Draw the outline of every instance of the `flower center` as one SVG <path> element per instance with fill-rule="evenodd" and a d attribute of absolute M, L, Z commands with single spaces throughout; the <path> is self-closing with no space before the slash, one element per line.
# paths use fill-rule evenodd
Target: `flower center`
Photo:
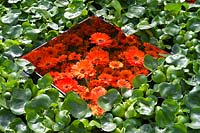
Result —
<path fill-rule="evenodd" d="M 139 59 L 139 57 L 137 56 L 133 56 L 133 59 L 136 61 L 140 60 Z"/>

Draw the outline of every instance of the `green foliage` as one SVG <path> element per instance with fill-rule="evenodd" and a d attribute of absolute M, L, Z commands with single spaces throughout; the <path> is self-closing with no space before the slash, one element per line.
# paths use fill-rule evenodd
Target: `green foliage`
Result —
<path fill-rule="evenodd" d="M 169 1 L 159 0 L 106 0 L 104 1 L 98 0 L 8 0 L 4 0 L 0 2 L 0 108 L 0 132 L 36 132 L 40 133 L 49 132 L 81 132 L 85 133 L 90 132 L 124 132 L 128 133 L 137 132 L 143 133 L 166 132 L 180 133 L 193 132 L 198 132 L 200 123 L 199 119 L 200 115 L 200 106 L 199 101 L 200 91 L 200 40 L 199 36 L 200 28 L 200 2 L 197 0 L 194 4 L 190 4 L 176 0 Z M 98 103 L 107 112 L 100 116 L 92 116 L 85 102 L 75 93 L 70 93 L 64 96 L 51 86 L 52 80 L 50 76 L 46 75 L 34 82 L 27 74 L 32 74 L 35 68 L 31 63 L 18 57 L 56 36 L 91 15 L 96 15 L 117 26 L 121 27 L 124 32 L 128 35 L 133 34 L 137 35 L 143 42 L 149 42 L 160 48 L 169 52 L 166 58 L 160 58 L 156 59 L 146 54 L 144 60 L 144 67 L 151 72 L 148 76 L 142 75 L 137 76 L 133 81 L 134 90 L 129 90 L 123 89 L 119 90 L 113 89 L 108 90 L 107 94 L 99 98 Z"/>

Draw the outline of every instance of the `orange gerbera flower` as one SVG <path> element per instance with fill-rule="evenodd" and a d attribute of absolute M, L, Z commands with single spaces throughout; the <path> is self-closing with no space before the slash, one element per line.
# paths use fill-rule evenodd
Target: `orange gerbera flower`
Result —
<path fill-rule="evenodd" d="M 79 96 L 83 99 L 88 100 L 89 98 L 87 94 L 89 93 L 89 89 L 86 87 L 81 85 L 77 85 L 75 89 L 74 87 L 74 91 L 78 94 L 79 94 Z"/>
<path fill-rule="evenodd" d="M 50 70 L 51 68 L 55 67 L 59 60 L 57 58 L 49 57 L 44 57 L 46 58 L 42 58 L 38 64 L 37 67 L 42 70 L 42 71 L 40 72 L 44 73 L 42 72 L 43 71 Z"/>
<path fill-rule="evenodd" d="M 58 44 L 54 44 L 53 48 L 57 50 L 59 55 L 63 54 L 64 53 L 65 53 L 66 48 L 67 50 L 67 45 L 63 45 L 62 43 L 56 43 Z"/>
<path fill-rule="evenodd" d="M 99 80 L 91 80 L 89 84 L 90 89 L 91 88 L 94 88 L 98 86 L 101 86 L 102 84 L 103 83 Z"/>
<path fill-rule="evenodd" d="M 80 60 L 81 59 L 81 55 L 74 52 L 73 52 L 69 54 L 68 59 L 68 60 L 72 61 L 70 60 Z"/>
<path fill-rule="evenodd" d="M 100 116 L 104 114 L 105 110 L 103 110 L 103 109 L 99 107 L 97 103 L 91 103 L 93 104 L 88 104 L 88 106 L 91 110 L 93 115 Z"/>
<path fill-rule="evenodd" d="M 78 78 L 76 79 L 79 79 L 86 78 L 86 79 L 92 76 L 94 76 L 96 71 L 91 63 L 92 62 L 90 62 L 87 60 L 80 60 L 82 61 L 78 62 L 74 65 L 72 67 L 71 71 L 73 75 L 76 75 L 74 76 Z"/>
<path fill-rule="evenodd" d="M 96 66 L 100 65 L 101 66 L 106 66 L 108 64 L 109 60 L 109 53 L 101 49 L 96 48 L 92 48 L 94 49 L 90 49 L 92 50 L 87 54 L 86 59 L 92 62 L 92 64 L 94 64 Z"/>
<path fill-rule="evenodd" d="M 107 91 L 104 87 L 100 86 L 93 88 L 90 92 L 90 98 L 93 102 L 97 102 L 97 101 L 99 98 L 100 97 L 106 94 L 107 92 Z"/>
<path fill-rule="evenodd" d="M 59 88 L 62 92 L 66 93 L 70 91 L 72 91 L 77 88 L 77 83 L 78 85 L 77 81 L 72 79 L 73 78 L 68 77 L 64 77 L 63 79 L 58 80 L 55 82 L 55 86 Z"/>
<path fill-rule="evenodd" d="M 44 53 L 42 51 L 38 50 L 36 50 L 32 51 L 32 52 L 27 54 L 22 57 L 24 59 L 26 59 L 32 63 L 32 64 L 36 66 L 43 57 L 44 59 Z"/>
<path fill-rule="evenodd" d="M 104 73 L 100 74 L 102 75 L 99 75 L 98 79 L 104 84 L 107 86 L 109 86 L 111 84 L 113 77 L 112 75 Z"/>
<path fill-rule="evenodd" d="M 111 41 L 110 36 L 105 33 L 102 33 L 99 32 L 92 34 L 90 38 L 89 39 L 91 42 L 92 43 L 97 45 L 101 47 L 105 47 L 110 45 L 112 43 L 112 39 Z"/>
<path fill-rule="evenodd" d="M 143 66 L 144 60 L 144 52 L 141 51 L 136 49 L 135 50 L 131 49 L 129 50 L 128 50 L 125 52 L 124 53 L 126 61 L 132 66 Z"/>
<path fill-rule="evenodd" d="M 42 49 L 41 47 L 41 52 L 42 50 L 44 54 L 49 57 L 57 57 L 58 55 L 58 50 L 52 47 L 43 47 Z"/>
<path fill-rule="evenodd" d="M 117 82 L 117 86 L 120 88 L 124 88 L 131 89 L 131 86 L 130 82 L 129 82 L 124 79 L 119 79 Z"/>
<path fill-rule="evenodd" d="M 127 80 L 130 82 L 131 82 L 134 76 L 133 75 L 131 71 L 129 70 L 122 70 L 120 73 L 120 78 Z"/>
<path fill-rule="evenodd" d="M 118 69 L 123 67 L 123 63 L 119 61 L 112 61 L 109 63 L 109 67 L 113 69 Z"/>
<path fill-rule="evenodd" d="M 104 68 L 103 73 L 110 74 L 111 76 L 114 72 L 115 71 L 111 68 L 109 67 L 105 67 L 107 68 Z"/>
<path fill-rule="evenodd" d="M 130 46 L 134 46 L 138 47 L 141 46 L 141 43 L 136 36 L 132 35 L 128 36 L 127 37 L 127 42 L 129 45 Z"/>

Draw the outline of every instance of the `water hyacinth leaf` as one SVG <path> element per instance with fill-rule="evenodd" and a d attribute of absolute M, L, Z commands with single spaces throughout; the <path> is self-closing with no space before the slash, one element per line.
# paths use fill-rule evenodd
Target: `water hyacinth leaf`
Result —
<path fill-rule="evenodd" d="M 187 129 L 185 125 L 181 123 L 179 123 L 181 124 L 177 123 L 175 124 L 171 127 L 167 129 L 167 132 L 176 133 L 187 133 Z"/>
<path fill-rule="evenodd" d="M 107 132 L 111 132 L 116 129 L 117 126 L 116 123 L 110 122 L 106 122 L 102 124 L 101 127 L 103 131 Z"/>
<path fill-rule="evenodd" d="M 62 110 L 60 111 L 56 114 L 55 119 L 57 123 L 63 123 L 65 127 L 67 125 L 71 122 L 71 118 L 68 111 L 66 110 Z"/>
<path fill-rule="evenodd" d="M 15 63 L 23 68 L 23 69 L 26 73 L 31 74 L 34 72 L 35 68 L 36 67 L 32 65 L 31 62 L 27 61 L 29 60 L 21 59 L 15 59 Z"/>
<path fill-rule="evenodd" d="M 181 10 L 182 3 L 167 3 L 164 8 L 164 10 L 172 12 L 176 14 Z"/>
<path fill-rule="evenodd" d="M 149 55 L 145 55 L 144 60 L 144 67 L 151 71 L 152 71 L 158 67 L 158 61 L 151 56 Z"/>
<path fill-rule="evenodd" d="M 59 28 L 57 24 L 53 22 L 50 22 L 46 25 L 48 26 L 54 30 L 58 30 L 58 28 Z"/>
<path fill-rule="evenodd" d="M 52 102 L 57 102 L 57 101 L 59 98 L 59 93 L 55 88 L 51 88 L 47 90 L 46 93 L 50 98 Z"/>
<path fill-rule="evenodd" d="M 10 108 L 13 113 L 17 115 L 21 115 L 21 114 L 25 113 L 25 112 L 24 108 L 26 103 L 31 97 L 31 90 L 27 88 L 28 89 L 23 89 L 15 88 L 12 93 L 10 101 Z"/>
<path fill-rule="evenodd" d="M 62 109 L 66 109 L 71 113 L 73 117 L 78 118 L 83 118 L 88 112 L 89 114 L 89 109 L 86 102 L 82 99 L 75 93 L 73 92 L 69 92 L 66 96 L 64 102 L 62 106 Z"/>
<path fill-rule="evenodd" d="M 166 75 L 167 79 L 171 81 L 175 80 L 177 78 L 185 76 L 184 75 L 184 71 L 183 73 L 182 69 L 175 67 L 172 65 L 171 65 L 167 68 Z"/>
<path fill-rule="evenodd" d="M 166 108 L 164 108 L 164 109 L 158 106 L 156 109 L 155 114 L 156 125 L 157 125 L 162 128 L 168 127 L 171 123 L 172 124 L 175 119 L 175 114 L 171 112 Z"/>
<path fill-rule="evenodd" d="M 137 28 L 141 30 L 144 30 L 152 28 L 156 26 L 156 22 L 154 22 L 150 24 L 149 23 L 147 19 L 145 19 L 141 21 L 137 24 Z"/>
<path fill-rule="evenodd" d="M 8 3 L 13 4 L 21 1 L 22 0 L 8 0 Z"/>
<path fill-rule="evenodd" d="M 9 124 L 10 128 L 16 131 L 21 133 L 25 133 L 30 132 L 29 128 L 27 126 L 22 120 L 23 119 L 17 118 L 15 119 Z"/>
<path fill-rule="evenodd" d="M 161 97 L 165 98 L 180 99 L 182 98 L 182 93 L 180 84 L 176 84 L 178 83 L 174 84 L 165 82 L 163 82 L 159 84 L 158 87 Z"/>
<path fill-rule="evenodd" d="M 200 107 L 196 108 L 192 108 L 191 111 L 190 118 L 192 122 L 190 123 L 186 123 L 186 127 L 187 126 L 193 129 L 200 129 L 200 125 L 199 127 L 200 123 Z"/>
<path fill-rule="evenodd" d="M 64 7 L 68 5 L 69 3 L 69 1 L 67 0 L 57 0 L 53 3 L 57 6 L 60 7 Z"/>
<path fill-rule="evenodd" d="M 1 95 L 0 96 L 0 107 L 3 107 L 7 109 L 7 107 L 8 109 L 6 100 L 5 96 Z"/>
<path fill-rule="evenodd" d="M 13 113 L 6 109 L 1 108 L 3 109 L 0 109 L 0 131 L 5 132 L 5 130 L 9 129 L 9 125 L 11 121 L 15 119 L 15 115 L 13 114 L 11 114 Z"/>
<path fill-rule="evenodd" d="M 163 101 L 162 106 L 163 109 L 166 109 L 173 113 L 177 113 L 179 110 L 179 106 L 177 101 L 172 99 L 167 99 Z"/>
<path fill-rule="evenodd" d="M 12 10 L 10 10 L 6 15 L 2 16 L 1 21 L 3 22 L 1 23 L 9 24 L 13 23 L 16 19 L 17 21 L 17 19 L 21 13 L 21 11 L 16 9 Z"/>
<path fill-rule="evenodd" d="M 11 26 L 7 27 L 5 28 L 7 29 L 4 29 L 6 33 L 9 37 L 10 38 L 16 38 L 20 37 L 21 33 L 22 35 L 23 29 L 21 26 L 22 25 L 17 25 L 10 27 Z"/>
<path fill-rule="evenodd" d="M 200 19 L 196 17 L 194 17 L 190 18 L 187 22 L 187 29 L 195 32 L 199 32 L 200 30 Z"/>
<path fill-rule="evenodd" d="M 49 130 L 48 128 L 44 126 L 43 121 L 43 120 L 37 113 L 36 114 L 34 110 L 31 111 L 26 113 L 26 116 L 28 127 L 35 132 L 40 133 L 45 133 L 49 131 Z"/>
<path fill-rule="evenodd" d="M 145 13 L 145 8 L 141 6 L 130 5 L 128 8 L 128 12 L 126 14 L 127 17 L 130 18 L 135 18 L 133 17 L 138 18 L 141 16 Z"/>
<path fill-rule="evenodd" d="M 171 23 L 170 24 L 166 26 L 163 30 L 163 32 L 166 34 L 170 34 L 168 35 L 174 36 L 178 34 L 180 30 L 180 27 L 178 25 Z"/>
<path fill-rule="evenodd" d="M 64 13 L 64 17 L 68 19 L 73 19 L 78 17 L 82 14 L 82 10 L 79 10 L 75 12 L 71 12 L 68 10 Z"/>
<path fill-rule="evenodd" d="M 199 103 L 200 93 L 200 86 L 196 86 L 185 96 L 184 100 L 187 107 L 191 109 L 194 108 L 200 107 L 200 101 Z"/>
<path fill-rule="evenodd" d="M 183 68 L 187 67 L 188 63 L 189 63 L 189 59 L 184 55 L 180 54 L 173 54 L 175 55 L 170 55 L 166 58 L 166 62 L 175 66 L 179 68 Z"/>
<path fill-rule="evenodd" d="M 68 132 L 75 133 L 87 133 L 87 129 L 85 128 L 83 123 L 79 120 L 74 120 L 71 125 L 64 130 L 65 133 L 70 133 Z"/>
<path fill-rule="evenodd" d="M 14 58 L 15 57 L 20 57 L 23 53 L 23 51 L 21 47 L 19 46 L 14 45 L 12 46 L 5 52 L 3 53 L 6 55 L 10 56 Z"/>
<path fill-rule="evenodd" d="M 120 2 L 117 0 L 112 0 L 110 4 L 114 9 L 115 7 L 116 12 L 117 11 L 120 15 L 121 13 L 122 8 Z"/>
<path fill-rule="evenodd" d="M 136 76 L 133 80 L 133 86 L 136 88 L 140 87 L 141 85 L 147 83 L 147 77 L 146 76 L 142 74 L 143 75 L 140 75 Z"/>
<path fill-rule="evenodd" d="M 38 83 L 37 81 L 39 87 L 41 88 L 45 88 L 50 86 L 52 83 L 52 77 L 48 74 L 44 75 L 42 78 L 38 79 Z"/>
<path fill-rule="evenodd" d="M 141 121 L 138 119 L 132 118 L 130 119 L 126 119 L 123 124 L 123 126 L 126 130 L 127 131 L 128 131 L 133 128 L 137 128 L 137 127 L 141 126 Z"/>
<path fill-rule="evenodd" d="M 138 99 L 136 103 L 135 108 L 137 111 L 138 112 L 142 115 L 146 115 L 149 116 L 153 114 L 154 112 L 154 107 L 157 103 L 157 99 L 154 97 L 149 97 L 145 98 L 142 97 L 138 98 Z"/>
<path fill-rule="evenodd" d="M 115 89 L 110 89 L 105 95 L 100 97 L 98 100 L 98 105 L 102 108 L 107 111 L 110 111 L 112 109 L 113 105 L 114 105 L 121 102 L 122 98 L 119 92 Z"/>
<path fill-rule="evenodd" d="M 134 26 L 133 23 L 129 23 L 123 26 L 121 27 L 123 28 L 121 28 L 123 32 L 127 35 L 130 35 L 135 33 L 139 30 L 135 29 L 134 30 Z"/>
<path fill-rule="evenodd" d="M 40 112 L 46 109 L 50 106 L 51 101 L 49 96 L 45 94 L 41 94 L 37 96 L 32 99 L 31 101 L 27 102 L 26 101 L 25 109 L 26 113 L 30 112 L 31 110 L 35 110 L 36 112 Z"/>

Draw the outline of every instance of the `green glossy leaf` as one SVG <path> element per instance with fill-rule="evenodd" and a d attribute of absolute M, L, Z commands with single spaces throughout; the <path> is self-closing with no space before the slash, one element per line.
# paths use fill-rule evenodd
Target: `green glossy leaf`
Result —
<path fill-rule="evenodd" d="M 12 10 L 10 10 L 6 15 L 2 16 L 1 21 L 6 24 L 10 24 L 14 22 L 16 19 L 17 21 L 17 19 L 21 13 L 21 11 L 16 9 Z"/>
<path fill-rule="evenodd" d="M 140 75 L 136 76 L 133 80 L 133 86 L 136 88 L 140 87 L 141 85 L 147 83 L 147 77 L 144 75 Z"/>
<path fill-rule="evenodd" d="M 178 34 L 180 30 L 180 27 L 178 25 L 171 23 L 170 24 L 166 26 L 163 30 L 163 32 L 166 34 L 170 34 L 168 35 L 174 36 Z"/>
<path fill-rule="evenodd" d="M 26 103 L 31 97 L 31 90 L 29 89 L 24 90 L 26 89 L 19 89 L 17 88 L 13 90 L 10 102 L 10 108 L 13 113 L 17 115 L 21 115 L 21 114 L 25 113 L 25 112 L 24 108 Z"/>
<path fill-rule="evenodd" d="M 66 96 L 64 102 L 62 106 L 62 109 L 67 109 L 73 117 L 77 118 L 81 118 L 85 117 L 88 112 L 89 114 L 89 109 L 86 102 L 82 99 L 75 93 L 71 92 L 69 92 Z"/>
<path fill-rule="evenodd" d="M 143 19 L 145 20 L 140 21 L 137 26 L 138 29 L 143 30 L 149 29 L 155 27 L 156 26 L 156 22 L 154 22 L 150 24 L 147 19 Z"/>
<path fill-rule="evenodd" d="M 9 38 L 16 38 L 20 37 L 23 31 L 23 30 L 21 26 L 22 25 L 17 25 L 13 26 L 10 26 L 12 27 L 8 26 L 4 27 L 4 29 L 3 29 L 7 36 L 9 36 Z"/>
<path fill-rule="evenodd" d="M 158 67 L 158 61 L 151 56 L 149 55 L 145 55 L 144 60 L 144 67 L 151 71 L 152 71 Z"/>
<path fill-rule="evenodd" d="M 12 3 L 10 4 L 16 3 L 22 1 L 20 0 L 8 0 L 8 3 Z"/>
<path fill-rule="evenodd" d="M 177 13 L 176 14 L 181 10 L 182 3 L 167 3 L 164 8 L 164 10 L 169 11 L 173 13 Z"/>
<path fill-rule="evenodd" d="M 157 108 L 155 112 L 156 114 L 155 115 L 156 125 L 157 125 L 162 128 L 168 127 L 171 123 L 172 124 L 175 118 L 175 114 L 171 112 L 167 109 L 163 109 L 158 107 Z"/>
<path fill-rule="evenodd" d="M 200 104 L 198 99 L 200 98 L 200 86 L 194 86 L 196 87 L 192 87 L 194 88 L 186 95 L 184 99 L 186 106 L 190 108 L 190 109 L 200 107 Z"/>
<path fill-rule="evenodd" d="M 184 71 L 183 73 L 182 69 L 175 67 L 172 65 L 168 67 L 166 72 L 166 76 L 168 80 L 172 81 L 178 78 L 183 77 L 184 77 Z"/>
<path fill-rule="evenodd" d="M 79 120 L 74 120 L 70 126 L 66 129 L 65 130 L 64 132 L 69 133 L 67 132 L 78 133 L 87 133 L 87 129 L 85 128 L 83 123 Z"/>
<path fill-rule="evenodd" d="M 135 18 L 133 17 L 137 18 L 141 17 L 145 12 L 145 8 L 141 6 L 130 5 L 128 8 L 128 12 L 126 14 L 127 17 L 130 18 Z"/>
<path fill-rule="evenodd" d="M 181 124 L 175 124 L 167 130 L 167 132 L 174 133 L 187 133 L 187 129 L 185 125 Z"/>
<path fill-rule="evenodd" d="M 141 121 L 138 119 L 126 119 L 123 124 L 123 127 L 125 127 L 126 131 L 130 129 L 128 128 L 136 128 L 140 126 L 141 126 Z"/>
<path fill-rule="evenodd" d="M 178 113 L 179 109 L 179 106 L 177 101 L 172 99 L 167 99 L 165 100 L 164 100 L 162 104 L 162 108 L 168 110 L 173 113 Z"/>
<path fill-rule="evenodd" d="M 25 108 L 26 113 L 27 113 L 32 110 L 35 110 L 36 112 L 40 112 L 46 109 L 50 106 L 50 103 L 51 101 L 49 96 L 45 94 L 41 94 L 35 97 L 30 101 L 26 103 Z"/>
<path fill-rule="evenodd" d="M 7 55 L 8 55 L 12 57 L 20 57 L 23 53 L 23 51 L 21 47 L 19 46 L 14 45 L 12 46 L 5 52 L 3 53 Z"/>
<path fill-rule="evenodd" d="M 35 132 L 40 133 L 45 133 L 49 131 L 50 130 L 46 127 L 44 125 L 42 121 L 44 120 L 36 113 L 35 112 L 34 110 L 31 111 L 26 113 L 26 117 L 27 123 L 29 128 Z"/>
<path fill-rule="evenodd" d="M 114 9 L 115 7 L 116 12 L 117 11 L 120 15 L 121 13 L 122 8 L 120 2 L 117 0 L 112 0 L 110 4 Z"/>
<path fill-rule="evenodd" d="M 182 98 L 182 93 L 180 84 L 175 84 L 164 82 L 163 82 L 159 84 L 158 87 L 159 91 L 161 95 L 161 97 L 165 98 L 180 99 Z"/>
<path fill-rule="evenodd" d="M 56 115 L 55 119 L 57 123 L 63 123 L 64 126 L 67 126 L 71 121 L 71 117 L 69 116 L 69 112 L 66 110 L 62 110 L 60 111 L 56 114 Z"/>
<path fill-rule="evenodd" d="M 15 116 L 15 115 L 10 112 L 9 110 L 5 109 L 0 109 L 0 131 L 5 132 L 5 130 L 9 129 L 9 125 L 12 120 L 14 120 Z"/>
<path fill-rule="evenodd" d="M 17 118 L 15 119 L 11 122 L 9 126 L 10 126 L 10 128 L 17 132 L 24 133 L 30 132 L 30 131 L 26 124 L 21 120 L 23 119 Z"/>
<path fill-rule="evenodd" d="M 157 103 L 157 99 L 154 97 L 149 97 L 145 98 L 141 97 L 139 98 L 138 98 L 136 103 L 135 108 L 139 114 L 144 115 L 150 116 L 151 115 L 154 113 L 154 107 Z"/>
<path fill-rule="evenodd" d="M 57 6 L 60 7 L 64 7 L 68 5 L 69 3 L 69 1 L 67 0 L 57 0 L 53 3 Z"/>
<path fill-rule="evenodd" d="M 111 132 L 118 126 L 114 123 L 110 122 L 106 122 L 102 124 L 101 127 L 103 131 L 107 132 Z"/>
<path fill-rule="evenodd" d="M 5 96 L 4 97 L 1 93 L 0 98 L 0 107 L 8 108 L 7 105 L 6 99 Z M 6 93 L 5 92 L 5 94 L 6 94 Z"/>
<path fill-rule="evenodd" d="M 193 108 L 192 107 L 190 116 L 191 122 L 192 123 L 186 123 L 186 127 L 187 126 L 193 129 L 200 129 L 200 125 L 199 127 L 200 121 L 200 107 L 196 108 Z"/>
<path fill-rule="evenodd" d="M 38 83 L 37 81 L 39 87 L 43 89 L 50 86 L 52 83 L 52 77 L 48 74 L 44 75 L 42 78 L 38 79 Z"/>
<path fill-rule="evenodd" d="M 106 95 L 100 97 L 98 100 L 98 105 L 102 108 L 107 111 L 111 110 L 114 105 L 121 102 L 122 99 L 119 93 L 116 89 L 111 89 L 106 93 L 108 94 L 104 94 Z"/>
<path fill-rule="evenodd" d="M 175 55 L 170 55 L 166 58 L 166 62 L 175 66 L 181 69 L 182 68 L 188 67 L 187 66 L 189 62 L 189 60 L 185 55 L 179 54 L 173 54 Z"/>
<path fill-rule="evenodd" d="M 68 19 L 73 19 L 79 17 L 82 13 L 82 11 L 73 12 L 67 11 L 64 13 L 64 17 Z"/>
<path fill-rule="evenodd" d="M 194 17 L 190 18 L 187 22 L 187 29 L 195 32 L 199 32 L 200 30 L 200 21 L 199 17 L 197 18 L 198 17 Z"/>

